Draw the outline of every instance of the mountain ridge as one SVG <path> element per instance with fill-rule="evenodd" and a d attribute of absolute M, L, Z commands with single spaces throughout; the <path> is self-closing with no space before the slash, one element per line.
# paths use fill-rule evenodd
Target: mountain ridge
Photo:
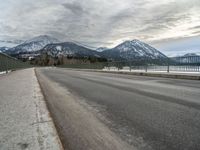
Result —
<path fill-rule="evenodd" d="M 40 50 L 41 53 L 46 53 L 54 57 L 58 57 L 59 55 L 70 56 L 78 56 L 82 57 L 89 56 L 93 56 L 100 57 L 99 53 L 95 51 L 85 47 L 81 45 L 79 45 L 73 42 L 64 42 L 60 43 L 55 43 L 46 45 L 43 49 Z"/>
<path fill-rule="evenodd" d="M 102 57 L 113 60 L 131 60 L 141 58 L 146 58 L 159 59 L 166 58 L 166 56 L 162 53 L 156 49 L 149 45 L 137 39 L 126 41 L 114 47 L 109 49 L 105 47 L 100 47 L 95 50 L 92 49 L 84 46 L 83 44 L 78 44 L 74 42 L 61 42 L 55 38 L 52 37 L 47 35 L 41 35 L 39 36 L 38 36 L 28 40 L 21 44 L 13 48 L 6 50 L 7 55 L 8 54 L 26 54 L 33 53 L 42 54 L 46 53 L 54 57 L 57 57 L 62 55 L 65 56 L 72 56 L 87 57 L 91 56 L 96 57 Z"/>
<path fill-rule="evenodd" d="M 151 46 L 145 43 L 140 41 L 141 40 L 133 39 L 135 40 L 131 40 L 125 41 L 122 43 L 118 45 L 113 48 L 104 51 L 101 53 L 105 56 L 109 56 L 107 57 L 118 59 L 122 59 L 129 60 L 143 57 L 148 58 L 156 59 L 167 58 L 164 54 L 159 51 Z"/>
<path fill-rule="evenodd" d="M 17 54 L 21 53 L 32 52 L 37 51 L 41 49 L 48 44 L 53 43 L 59 42 L 59 40 L 50 36 L 46 35 L 41 35 L 39 36 L 38 36 L 28 40 L 21 44 L 16 46 L 16 47 L 11 48 L 8 50 L 7 51 L 8 54 Z"/>

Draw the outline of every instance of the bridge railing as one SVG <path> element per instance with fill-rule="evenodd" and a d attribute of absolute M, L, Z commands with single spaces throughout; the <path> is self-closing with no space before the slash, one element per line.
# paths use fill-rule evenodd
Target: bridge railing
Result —
<path fill-rule="evenodd" d="M 147 59 L 140 59 L 129 61 L 114 61 L 106 63 L 109 65 L 105 66 L 104 70 L 123 71 L 142 71 L 146 72 L 150 71 L 157 72 L 155 71 L 162 72 L 200 72 L 200 57 L 194 56 L 194 59 L 193 57 L 185 58 L 187 57 L 180 58 L 182 57 L 174 58 L 176 57 L 171 58 L 153 59 L 145 58 Z"/>
<path fill-rule="evenodd" d="M 198 57 L 195 56 L 194 58 L 192 57 L 186 58 L 188 57 L 182 57 L 184 58 L 179 57 L 167 58 L 153 59 L 148 58 L 136 59 L 129 61 L 113 61 L 94 63 L 80 64 L 66 64 L 59 67 L 71 68 L 88 69 L 101 69 L 111 71 L 137 71 L 142 72 L 140 71 L 147 72 L 194 72 L 200 72 L 200 56 Z"/>
<path fill-rule="evenodd" d="M 32 67 L 31 65 L 25 62 L 23 62 L 15 58 L 14 58 L 2 53 L 0 53 L 0 72 L 5 72 L 3 71 L 8 72 L 9 70 L 13 70 L 25 68 Z"/>

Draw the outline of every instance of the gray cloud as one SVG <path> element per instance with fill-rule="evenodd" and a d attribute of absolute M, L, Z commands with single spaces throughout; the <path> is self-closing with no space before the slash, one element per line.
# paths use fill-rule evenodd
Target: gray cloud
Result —
<path fill-rule="evenodd" d="M 191 32 L 196 35 L 200 35 L 200 30 L 198 31 L 197 31 Z"/>
<path fill-rule="evenodd" d="M 84 9 L 85 8 L 81 6 L 80 3 L 76 2 L 72 2 L 74 3 L 67 3 L 63 4 L 64 7 L 69 10 L 73 13 L 78 16 L 85 14 L 85 13 L 88 14 L 88 11 Z"/>
<path fill-rule="evenodd" d="M 196 25 L 198 26 L 195 26 L 189 29 L 194 30 L 200 30 L 200 25 Z"/>
<path fill-rule="evenodd" d="M 96 46 L 113 46 L 122 41 L 128 39 L 133 39 L 138 38 L 147 42 L 153 42 L 168 39 L 180 38 L 188 36 L 200 35 L 199 31 L 200 21 L 200 0 L 182 0 L 178 1 L 174 0 L 164 0 L 160 1 L 154 0 L 114 0 L 110 1 L 106 0 L 36 0 L 7 0 L 0 4 L 1 13 L 0 16 L 0 39 L 15 37 L 15 38 L 22 39 L 30 38 L 42 34 L 48 34 L 54 36 L 63 41 L 72 40 L 82 42 L 89 45 Z"/>

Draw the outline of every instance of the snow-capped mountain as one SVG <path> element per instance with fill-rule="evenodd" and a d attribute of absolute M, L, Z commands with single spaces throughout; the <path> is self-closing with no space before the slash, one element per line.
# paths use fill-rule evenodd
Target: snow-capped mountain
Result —
<path fill-rule="evenodd" d="M 172 61 L 173 59 L 176 63 L 183 64 L 189 64 L 187 63 L 193 64 L 197 64 L 198 63 L 199 65 L 200 61 L 200 55 L 197 53 L 186 53 L 185 55 L 174 57 L 172 57 Z"/>
<path fill-rule="evenodd" d="M 57 39 L 50 36 L 44 35 L 40 35 L 42 36 L 38 36 L 26 41 L 23 43 L 17 46 L 12 48 L 7 51 L 8 54 L 17 54 L 21 53 L 32 52 L 37 51 L 41 49 L 48 44 L 54 43 L 58 43 L 59 41 Z"/>
<path fill-rule="evenodd" d="M 101 52 L 106 51 L 104 50 L 108 50 L 108 48 L 107 47 L 100 47 L 96 49 L 96 51 Z"/>
<path fill-rule="evenodd" d="M 46 54 L 50 55 L 54 57 L 61 56 L 78 56 L 82 57 L 89 56 L 93 56 L 100 57 L 100 53 L 99 53 L 95 51 L 90 49 L 83 46 L 81 46 L 72 42 L 65 42 L 63 43 L 49 44 L 44 47 L 40 52 L 41 53 L 48 53 Z"/>
<path fill-rule="evenodd" d="M 4 53 L 5 52 L 10 48 L 8 47 L 0 47 L 0 52 Z"/>
<path fill-rule="evenodd" d="M 184 57 L 197 56 L 200 56 L 196 53 L 188 53 L 184 55 L 182 56 Z"/>
<path fill-rule="evenodd" d="M 138 40 L 134 40 L 130 41 L 126 41 L 111 49 L 103 51 L 102 54 L 104 56 L 110 59 L 115 59 L 122 60 L 120 59 L 127 60 L 131 60 L 139 58 L 145 58 L 158 59 L 167 58 L 166 56 L 159 51 L 147 44 Z"/>

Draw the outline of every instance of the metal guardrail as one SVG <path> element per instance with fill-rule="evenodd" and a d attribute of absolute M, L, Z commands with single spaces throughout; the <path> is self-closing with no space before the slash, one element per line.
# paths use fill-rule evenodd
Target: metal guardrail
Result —
<path fill-rule="evenodd" d="M 169 72 L 171 71 L 176 72 L 200 72 L 200 59 L 196 59 L 199 57 L 193 56 L 196 58 L 192 59 L 194 58 L 190 56 L 188 59 L 184 57 L 185 58 L 183 59 L 187 61 L 183 61 L 182 60 L 179 56 L 177 60 L 175 57 L 171 58 L 161 59 L 143 59 L 131 61 L 127 61 L 109 62 L 105 69 L 109 70 L 113 70 L 136 71 L 146 71 L 144 72 L 153 71 Z M 194 61 L 195 60 L 197 61 Z"/>
<path fill-rule="evenodd" d="M 114 61 L 98 63 L 78 64 L 68 64 L 60 66 L 60 67 L 69 68 L 89 69 L 99 69 L 119 71 L 142 71 L 146 72 L 151 71 L 172 72 L 170 71 L 187 72 L 200 72 L 200 59 L 198 57 L 194 56 L 194 58 L 190 56 L 188 59 L 184 57 L 183 59 L 187 61 L 181 61 L 183 60 L 179 57 L 176 59 L 175 57 L 171 58 L 157 59 L 151 59 L 145 58 L 147 59 L 140 59 L 129 61 Z"/>
<path fill-rule="evenodd" d="M 14 70 L 19 69 L 32 67 L 30 64 L 23 62 L 15 58 L 14 58 L 2 53 L 0 53 L 0 72 L 4 72 L 2 71 L 8 72 L 10 70 Z"/>
<path fill-rule="evenodd" d="M 121 68 L 117 68 L 119 67 L 113 66 L 105 67 L 104 70 L 113 71 L 128 71 L 132 72 L 130 71 L 146 72 L 199 72 L 200 74 L 200 66 L 192 66 L 188 65 L 180 66 L 169 66 L 171 65 L 165 66 L 160 66 L 154 65 L 148 66 L 148 65 L 146 66 L 124 66 Z"/>
<path fill-rule="evenodd" d="M 125 71 L 142 71 L 146 72 L 151 71 L 157 71 L 168 72 L 172 71 L 187 72 L 200 72 L 200 56 L 191 56 L 187 57 L 179 57 L 156 59 L 145 58 L 139 59 L 135 59 L 131 61 L 110 61 L 106 62 L 86 63 L 81 63 L 67 64 L 61 65 L 58 67 L 69 68 L 90 69 L 98 69 L 111 70 L 120 71 L 118 70 Z M 0 53 L 0 72 L 4 71 L 20 69 L 21 68 L 23 68 L 34 67 L 31 65 L 27 62 L 23 62 L 15 58 L 14 58 L 2 53 Z"/>

